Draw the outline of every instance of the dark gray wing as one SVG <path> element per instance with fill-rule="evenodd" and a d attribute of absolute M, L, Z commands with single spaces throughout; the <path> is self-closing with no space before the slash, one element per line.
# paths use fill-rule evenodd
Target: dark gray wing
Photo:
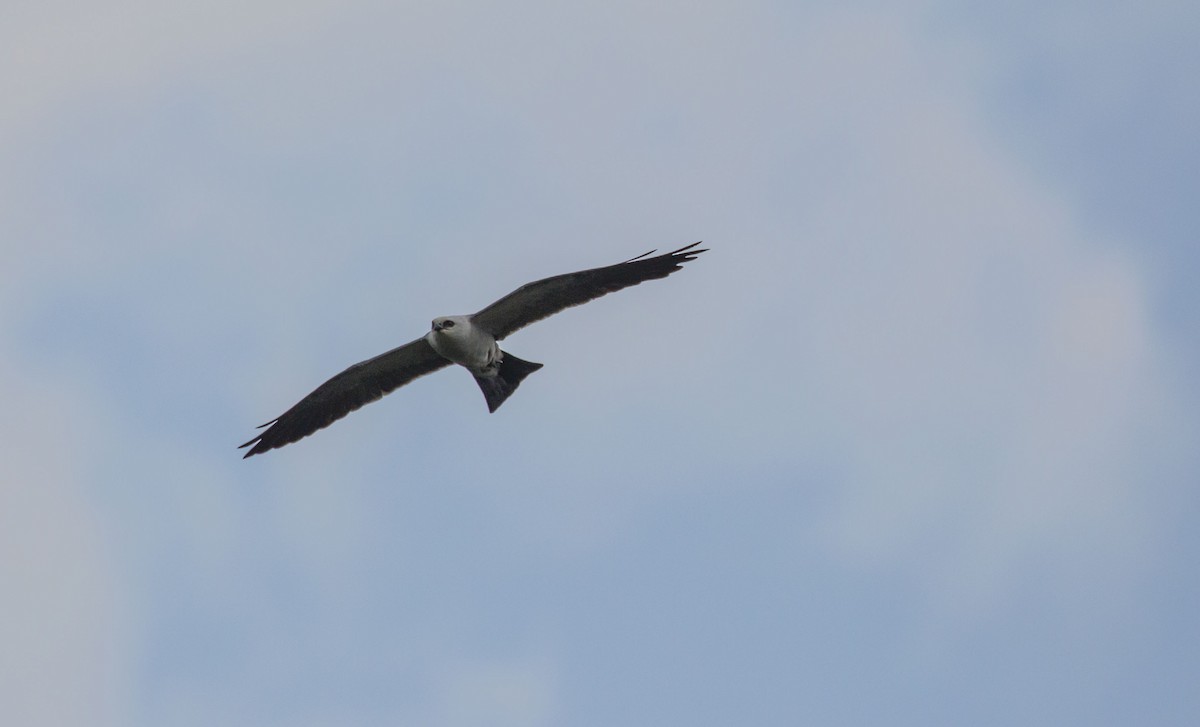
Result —
<path fill-rule="evenodd" d="M 701 242 L 697 242 L 666 254 L 647 258 L 653 251 L 619 264 L 551 277 L 527 284 L 472 315 L 472 322 L 500 340 L 523 327 L 570 307 L 582 304 L 609 293 L 653 279 L 663 278 L 680 269 L 682 265 L 706 250 L 693 250 Z"/>
<path fill-rule="evenodd" d="M 290 444 L 328 425 L 365 405 L 378 399 L 418 377 L 448 366 L 451 362 L 436 353 L 425 339 L 421 338 L 365 361 L 355 364 L 327 381 L 278 418 L 260 426 L 269 428 L 238 448 L 252 446 L 244 458 Z"/>

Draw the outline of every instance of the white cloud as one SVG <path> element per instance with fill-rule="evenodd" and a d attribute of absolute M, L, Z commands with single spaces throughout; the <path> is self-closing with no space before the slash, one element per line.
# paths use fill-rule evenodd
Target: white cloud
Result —
<path fill-rule="evenodd" d="M 0 418 L 0 438 L 5 442 L 4 475 L 0 482 L 0 579 L 3 586 L 0 608 L 0 723 L 35 727 L 127 725 L 133 711 L 133 673 L 136 637 L 131 625 L 125 577 L 108 522 L 95 511 L 98 493 L 89 489 L 84 472 L 92 452 L 92 413 L 77 391 L 43 386 L 36 373 L 0 362 L 0 394 L 5 402 L 5 415 Z"/>
<path fill-rule="evenodd" d="M 82 96 L 137 93 L 143 84 L 151 84 L 178 73 L 196 72 L 198 65 L 264 42 L 280 43 L 311 32 L 335 10 L 336 2 L 259 3 L 211 2 L 195 6 L 128 0 L 122 3 L 101 5 L 71 0 L 62 0 L 40 3 L 26 2 L 7 9 L 7 21 L 0 31 L 0 92 L 6 100 L 5 137 L 34 128 L 59 113 L 67 113 Z"/>
<path fill-rule="evenodd" d="M 0 496 L 4 550 L 39 554 L 3 563 L 19 595 L 4 606 L 13 647 L 0 663 L 0 722 L 125 724 L 138 632 L 130 633 L 127 612 L 171 600 L 127 591 L 123 569 L 187 565 L 181 587 L 206 617 L 247 636 L 246 651 L 228 656 L 244 683 L 305 684 L 307 662 L 332 655 L 352 666 L 376 633 L 401 634 L 377 662 L 433 677 L 434 701 L 387 702 L 383 709 L 424 710 L 435 724 L 550 723 L 565 711 L 555 660 L 491 652 L 455 629 L 485 604 L 457 602 L 414 656 L 401 629 L 356 601 L 380 595 L 371 567 L 390 561 L 400 590 L 479 546 L 444 542 L 414 501 L 459 486 L 436 514 L 471 512 L 445 529 L 470 538 L 472 516 L 544 558 L 603 557 L 649 502 L 720 488 L 755 488 L 763 471 L 819 491 L 824 513 L 796 513 L 845 569 L 900 570 L 944 613 L 970 620 L 1007 609 L 1034 567 L 1078 602 L 1121 580 L 1146 553 L 1155 513 L 1138 482 L 1158 433 L 1178 415 L 1164 404 L 1166 342 L 1152 321 L 1140 262 L 1077 215 L 1069 192 L 1047 183 L 996 139 L 947 46 L 932 42 L 918 12 L 831 7 L 800 17 L 766 6 L 388 6 L 223 7 L 176 12 L 140 2 L 115 13 L 29 4 L 26 25 L 5 25 L 0 89 L 15 100 L 3 127 L 30 144 L 7 147 L 0 224 L 6 232 L 4 346 L 30 346 L 29 324 L 47 300 L 78 295 L 145 350 L 76 354 L 111 331 L 70 347 L 56 370 L 11 363 L 4 372 L 5 438 L 17 453 Z M 513 352 L 548 364 L 522 391 L 523 407 L 487 417 L 468 377 L 456 371 L 419 384 L 298 446 L 231 471 L 238 434 L 216 454 L 196 402 L 241 401 L 220 414 L 264 420 L 393 329 L 484 302 L 529 278 L 703 238 L 714 250 L 677 277 L 577 310 L 513 338 Z M 176 467 L 183 475 L 139 513 L 97 510 L 89 495 L 101 478 L 70 445 L 104 436 L 111 470 L 143 448 L 153 453 L 122 471 L 149 480 Z M 220 123 L 199 127 L 207 145 L 159 167 L 156 152 L 197 141 L 164 120 L 144 148 L 139 125 L 160 98 L 146 88 L 197 78 Z M 256 697 L 176 663 L 151 712 L 202 721 L 206 709 L 234 721 Z M 89 137 L 66 146 L 94 166 L 61 159 L 55 123 L 84 98 L 112 115 L 99 142 L 124 139 L 128 147 L 88 150 Z M 120 225 L 96 231 L 106 182 L 132 193 Z M 116 564 L 108 531 L 122 526 L 142 556 Z M 434 276 L 448 255 L 479 261 L 460 281 Z M 80 391 L 127 384 L 159 407 Z M 313 712 L 356 721 L 335 690 Z M 266 180 L 251 199 L 232 181 L 248 169 Z M 453 386 L 473 408 L 465 413 L 435 400 Z M 43 168 L 87 184 L 54 193 Z M 438 662 L 436 642 L 454 636 L 458 657 Z M 312 615 L 312 645 L 294 637 L 297 624 Z M 384 486 L 406 494 L 379 503 Z M 292 574 L 284 587 L 262 575 Z M 445 593 L 475 593 L 457 581 Z"/>
<path fill-rule="evenodd" d="M 808 215 L 798 239 L 812 248 L 792 299 L 802 346 L 790 352 L 805 381 L 795 405 L 807 404 L 805 428 L 844 472 L 845 500 L 829 532 L 839 550 L 854 557 L 923 571 L 948 602 L 979 608 L 1001 608 L 1031 561 L 1062 574 L 1086 572 L 1104 582 L 1129 576 L 1131 563 L 1147 555 L 1143 484 L 1133 473 L 1160 454 L 1143 433 L 1167 430 L 1176 414 L 1162 408 L 1164 341 L 1150 319 L 1143 275 L 1136 261 L 1075 217 L 1067 192 L 1048 187 L 998 145 L 969 103 L 917 47 L 921 38 L 890 25 L 885 33 L 867 32 L 872 42 L 829 41 L 837 47 L 853 49 L 856 66 L 838 80 L 847 88 L 866 89 L 881 67 L 898 95 L 883 87 L 863 94 L 860 113 L 845 117 L 832 148 L 852 151 L 797 203 Z"/>
<path fill-rule="evenodd" d="M 473 725 L 518 725 L 531 726 L 556 724 L 556 694 L 558 687 L 555 670 L 546 658 L 487 660 L 477 659 L 452 661 L 442 668 L 442 675 L 435 687 L 437 696 L 431 723 L 453 727 L 467 727 Z"/>

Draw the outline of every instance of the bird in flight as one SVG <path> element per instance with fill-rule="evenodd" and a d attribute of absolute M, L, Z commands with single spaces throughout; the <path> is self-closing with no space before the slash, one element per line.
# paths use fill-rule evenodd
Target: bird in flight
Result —
<path fill-rule="evenodd" d="M 494 411 L 515 391 L 523 379 L 543 365 L 526 361 L 500 349 L 498 342 L 519 329 L 566 309 L 648 280 L 665 278 L 706 250 L 695 249 L 699 242 L 653 258 L 653 250 L 623 263 L 560 275 L 529 283 L 471 315 L 442 316 L 433 319 L 431 330 L 424 336 L 385 353 L 353 365 L 322 384 L 281 416 L 258 427 L 265 430 L 238 448 L 250 447 L 244 458 L 284 446 L 309 435 L 419 377 L 456 363 L 470 370 L 483 393 L 490 413 Z"/>

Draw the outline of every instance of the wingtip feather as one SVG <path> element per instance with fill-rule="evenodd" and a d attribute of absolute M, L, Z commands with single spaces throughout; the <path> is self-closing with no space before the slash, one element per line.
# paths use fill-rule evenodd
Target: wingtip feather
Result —
<path fill-rule="evenodd" d="M 689 257 L 708 251 L 708 249 L 691 250 L 700 244 L 704 241 L 698 241 L 680 248 L 670 253 L 673 256 Z"/>
<path fill-rule="evenodd" d="M 624 264 L 630 263 L 647 257 L 657 252 L 657 249 L 652 249 L 652 250 L 629 259 L 629 260 L 624 261 L 623 265 Z"/>

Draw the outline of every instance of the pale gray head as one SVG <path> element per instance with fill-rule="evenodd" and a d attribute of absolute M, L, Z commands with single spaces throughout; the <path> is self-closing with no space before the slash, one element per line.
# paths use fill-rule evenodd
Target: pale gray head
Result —
<path fill-rule="evenodd" d="M 467 316 L 441 316 L 432 320 L 432 331 L 448 334 L 453 333 L 461 333 L 464 328 L 467 321 Z"/>

